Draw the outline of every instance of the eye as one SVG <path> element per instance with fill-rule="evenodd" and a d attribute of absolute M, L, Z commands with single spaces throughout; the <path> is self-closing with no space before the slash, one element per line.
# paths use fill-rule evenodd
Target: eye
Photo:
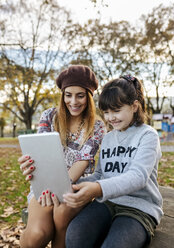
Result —
<path fill-rule="evenodd" d="M 119 109 L 112 110 L 116 113 L 120 112 L 120 109 Z"/>
<path fill-rule="evenodd" d="M 65 93 L 66 98 L 67 97 L 71 97 L 71 94 L 67 93 Z"/>
<path fill-rule="evenodd" d="M 82 99 L 82 98 L 86 97 L 86 94 L 81 94 L 77 96 L 79 97 L 78 98 Z"/>
<path fill-rule="evenodd" d="M 102 112 L 105 114 L 108 114 L 108 110 L 106 110 Z"/>

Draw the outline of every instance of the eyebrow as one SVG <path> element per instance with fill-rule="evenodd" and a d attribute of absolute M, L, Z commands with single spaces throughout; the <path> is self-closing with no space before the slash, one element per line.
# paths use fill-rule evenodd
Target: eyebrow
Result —
<path fill-rule="evenodd" d="M 74 93 L 77 94 L 86 94 L 86 92 L 76 92 L 78 93 Z M 65 91 L 65 93 L 72 94 L 72 92 Z"/>

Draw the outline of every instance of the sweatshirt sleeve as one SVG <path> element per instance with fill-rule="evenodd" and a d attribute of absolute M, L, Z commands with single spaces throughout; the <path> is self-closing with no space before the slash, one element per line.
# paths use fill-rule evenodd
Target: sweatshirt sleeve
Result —
<path fill-rule="evenodd" d="M 161 152 L 160 147 L 158 134 L 155 132 L 149 131 L 143 135 L 138 145 L 136 154 L 129 167 L 128 171 L 117 176 L 100 180 L 97 181 L 101 185 L 103 196 L 97 200 L 101 202 L 121 196 L 130 194 L 141 189 L 145 187 L 153 170 L 157 176 L 158 163 L 161 156 Z"/>

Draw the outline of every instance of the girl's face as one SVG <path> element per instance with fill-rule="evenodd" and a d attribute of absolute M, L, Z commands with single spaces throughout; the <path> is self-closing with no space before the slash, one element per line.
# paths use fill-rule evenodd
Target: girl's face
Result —
<path fill-rule="evenodd" d="M 107 122 L 112 125 L 113 129 L 121 131 L 123 131 L 127 129 L 133 120 L 134 113 L 137 111 L 138 107 L 138 102 L 137 100 L 131 105 L 123 105 L 120 109 L 116 110 L 112 110 L 110 109 L 103 111 L 104 113 L 104 117 Z"/>
<path fill-rule="evenodd" d="M 71 115 L 75 117 L 81 115 L 82 113 L 85 109 L 87 105 L 87 94 L 86 89 L 83 88 L 79 86 L 71 86 L 66 88 L 65 89 L 64 96 L 64 100 L 65 104 Z"/>

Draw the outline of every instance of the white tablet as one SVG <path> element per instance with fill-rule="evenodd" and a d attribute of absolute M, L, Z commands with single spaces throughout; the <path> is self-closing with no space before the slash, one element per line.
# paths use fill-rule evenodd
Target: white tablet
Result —
<path fill-rule="evenodd" d="M 44 190 L 50 190 L 50 192 L 54 192 L 57 196 L 60 202 L 64 201 L 62 195 L 68 192 L 72 192 L 71 184 L 66 165 L 64 159 L 64 155 L 60 138 L 59 134 L 56 132 L 45 133 L 22 135 L 18 136 L 19 141 L 20 145 L 23 155 L 28 154 L 34 161 L 33 165 L 36 167 L 32 174 L 33 176 L 31 183 L 36 200 L 37 200 Z"/>

